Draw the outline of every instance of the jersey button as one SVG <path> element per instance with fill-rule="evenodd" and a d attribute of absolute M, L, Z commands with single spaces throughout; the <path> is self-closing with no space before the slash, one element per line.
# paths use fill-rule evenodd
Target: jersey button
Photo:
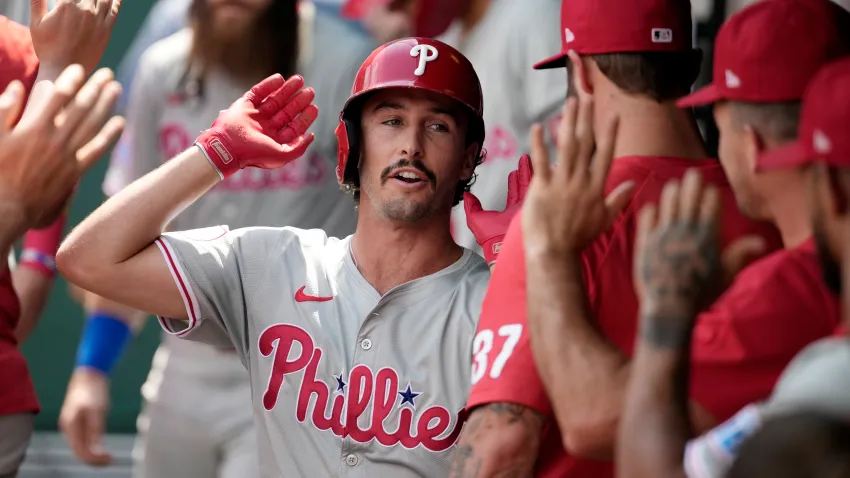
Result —
<path fill-rule="evenodd" d="M 345 457 L 346 462 L 349 466 L 353 466 L 357 465 L 358 461 L 358 457 L 354 454 L 350 454 Z"/>
<path fill-rule="evenodd" d="M 367 339 L 362 340 L 360 345 L 363 350 L 369 350 L 371 349 L 373 344 L 371 340 L 367 338 Z"/>

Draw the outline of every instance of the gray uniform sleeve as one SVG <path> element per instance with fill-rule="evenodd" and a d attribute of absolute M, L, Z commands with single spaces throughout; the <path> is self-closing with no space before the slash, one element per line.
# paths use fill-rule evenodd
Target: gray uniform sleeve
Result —
<path fill-rule="evenodd" d="M 159 49 L 154 45 L 142 55 L 130 92 L 129 103 L 125 116 L 126 120 L 126 128 L 111 155 L 109 165 L 103 185 L 103 191 L 108 196 L 112 196 L 131 183 L 162 164 L 158 147 L 158 125 L 166 95 L 157 58 Z"/>
<path fill-rule="evenodd" d="M 777 415 L 792 411 L 810 410 L 842 417 L 850 416 L 850 343 L 846 337 L 832 337 L 815 342 L 799 353 L 783 372 L 769 400 L 760 404 L 751 404 L 727 421 L 687 444 L 685 456 L 685 468 L 688 478 L 723 478 L 737 455 L 740 445 L 757 431 L 765 420 Z"/>
<path fill-rule="evenodd" d="M 188 322 L 160 317 L 160 323 L 168 334 L 221 347 L 234 346 L 244 361 L 249 350 L 247 297 L 253 288 L 262 283 L 263 275 L 267 273 L 272 256 L 282 251 L 294 241 L 296 234 L 291 228 L 247 228 L 231 231 L 225 226 L 163 234 L 156 242 L 167 263 L 187 309 Z"/>

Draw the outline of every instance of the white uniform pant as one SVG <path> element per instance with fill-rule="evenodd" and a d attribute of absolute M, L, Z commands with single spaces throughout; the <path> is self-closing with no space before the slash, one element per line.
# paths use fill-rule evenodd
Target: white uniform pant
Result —
<path fill-rule="evenodd" d="M 245 478 L 259 476 L 255 431 L 253 425 L 251 393 L 247 370 L 241 369 L 241 377 L 211 377 L 207 374 L 184 373 L 186 368 L 173 366 L 158 367 L 156 357 L 151 373 L 143 389 L 144 403 L 137 425 L 139 434 L 134 451 L 134 478 Z M 227 366 L 218 369 L 227 376 Z M 162 346 L 156 354 L 161 356 L 164 351 Z M 171 360 L 186 360 L 182 357 Z"/>

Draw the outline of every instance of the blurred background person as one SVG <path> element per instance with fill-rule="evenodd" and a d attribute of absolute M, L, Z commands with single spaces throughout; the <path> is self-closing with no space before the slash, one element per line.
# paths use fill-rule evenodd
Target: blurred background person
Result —
<path fill-rule="evenodd" d="M 352 232 L 356 221 L 351 199 L 339 190 L 335 173 L 337 146 L 334 130 L 339 118 L 331 112 L 340 111 L 350 92 L 355 73 L 374 45 L 336 15 L 316 8 L 311 2 L 292 0 L 192 0 L 189 10 L 189 27 L 153 45 L 140 58 L 127 109 L 127 130 L 113 153 L 102 190 L 109 196 L 191 146 L 193 138 L 247 89 L 272 73 L 301 74 L 316 92 L 316 103 L 323 113 L 311 128 L 317 138 L 302 158 L 278 170 L 246 169 L 229 178 L 172 221 L 171 229 L 183 230 L 226 224 L 233 228 L 252 226 L 288 226 L 323 229 L 329 235 L 344 237 Z M 148 379 L 142 388 L 144 403 L 138 422 L 139 437 L 134 455 L 136 477 L 241 477 L 258 475 L 248 372 L 234 352 L 165 336 L 154 358 Z M 93 465 L 106 465 L 112 457 L 101 445 L 109 402 L 109 374 L 134 331 L 146 320 L 144 315 L 87 293 L 83 303 L 88 316 L 78 352 L 77 367 L 70 381 L 59 424 L 78 459 Z"/>

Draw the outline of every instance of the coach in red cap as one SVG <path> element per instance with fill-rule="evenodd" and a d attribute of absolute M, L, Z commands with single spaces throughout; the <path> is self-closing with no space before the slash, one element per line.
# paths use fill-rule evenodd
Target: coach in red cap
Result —
<path fill-rule="evenodd" d="M 834 336 L 818 340 L 799 353 L 783 372 L 768 400 L 748 405 L 732 418 L 686 445 L 688 434 L 684 403 L 663 391 L 681 390 L 687 382 L 687 374 L 673 374 L 688 362 L 688 346 L 673 350 L 662 350 L 642 338 L 636 348 L 636 363 L 628 393 L 618 449 L 618 466 L 623 478 L 650 476 L 657 478 L 680 476 L 719 478 L 727 476 L 775 476 L 770 467 L 788 466 L 786 461 L 777 462 L 765 453 L 771 445 L 764 435 L 745 452 L 740 447 L 767 421 L 790 412 L 809 411 L 844 422 L 850 412 L 850 349 L 846 337 Z M 821 312 L 811 302 L 825 295 L 814 283 L 820 271 L 811 270 L 815 247 L 821 260 L 824 285 L 837 295 L 842 289 L 841 261 L 847 269 L 850 216 L 847 205 L 850 200 L 850 89 L 850 56 L 824 66 L 805 89 L 798 139 L 766 151 L 757 158 L 757 169 L 761 175 L 784 174 L 803 180 L 794 190 L 805 189 L 803 198 L 805 227 L 814 231 L 814 244 L 794 253 L 788 250 L 773 254 L 785 259 L 773 259 L 784 268 L 773 272 L 788 277 L 782 284 L 795 283 L 793 288 L 761 293 L 760 286 L 750 285 L 752 295 L 764 295 L 783 306 L 790 300 L 799 302 L 797 322 L 817 321 Z M 771 306 L 765 308 L 774 314 L 775 323 L 763 323 L 764 336 L 782 337 L 788 334 L 788 311 Z M 679 341 L 691 334 L 693 317 L 681 316 Z M 804 471 L 806 459 L 800 459 L 796 471 L 814 477 L 814 470 Z M 749 267 L 739 278 L 761 268 L 767 258 Z M 809 290 L 820 297 L 802 297 L 800 292 Z M 777 284 L 773 278 L 762 277 L 763 284 Z M 837 308 L 833 297 L 826 300 L 830 308 Z M 828 445 L 820 442 L 818 449 L 829 449 Z M 766 467 L 765 459 L 774 461 Z"/>
<path fill-rule="evenodd" d="M 533 130 L 533 152 L 538 193 L 527 198 L 520 220 L 514 220 L 506 235 L 484 304 L 473 349 L 472 387 L 468 407 L 472 411 L 455 455 L 456 470 L 479 468 L 485 477 L 497 470 L 513 470 L 525 475 L 605 478 L 613 474 L 610 461 L 627 370 L 635 335 L 638 306 L 631 275 L 636 211 L 644 204 L 657 201 L 667 180 L 681 178 L 689 167 L 695 169 L 721 192 L 725 210 L 723 236 L 725 245 L 749 233 L 762 236 L 768 248 L 780 245 L 774 227 L 742 217 L 719 162 L 708 157 L 690 112 L 676 107 L 675 100 L 688 93 L 698 72 L 700 54 L 693 49 L 690 4 L 687 0 L 597 0 L 562 2 L 562 52 L 538 65 L 538 69 L 569 66 L 571 105 L 559 134 L 558 168 L 565 173 L 540 175 L 540 166 L 547 161 L 540 128 Z M 600 152 L 610 146 L 614 159 L 606 181 L 605 161 L 598 155 L 589 168 L 595 138 Z M 615 135 L 609 119 L 619 117 Z"/>

